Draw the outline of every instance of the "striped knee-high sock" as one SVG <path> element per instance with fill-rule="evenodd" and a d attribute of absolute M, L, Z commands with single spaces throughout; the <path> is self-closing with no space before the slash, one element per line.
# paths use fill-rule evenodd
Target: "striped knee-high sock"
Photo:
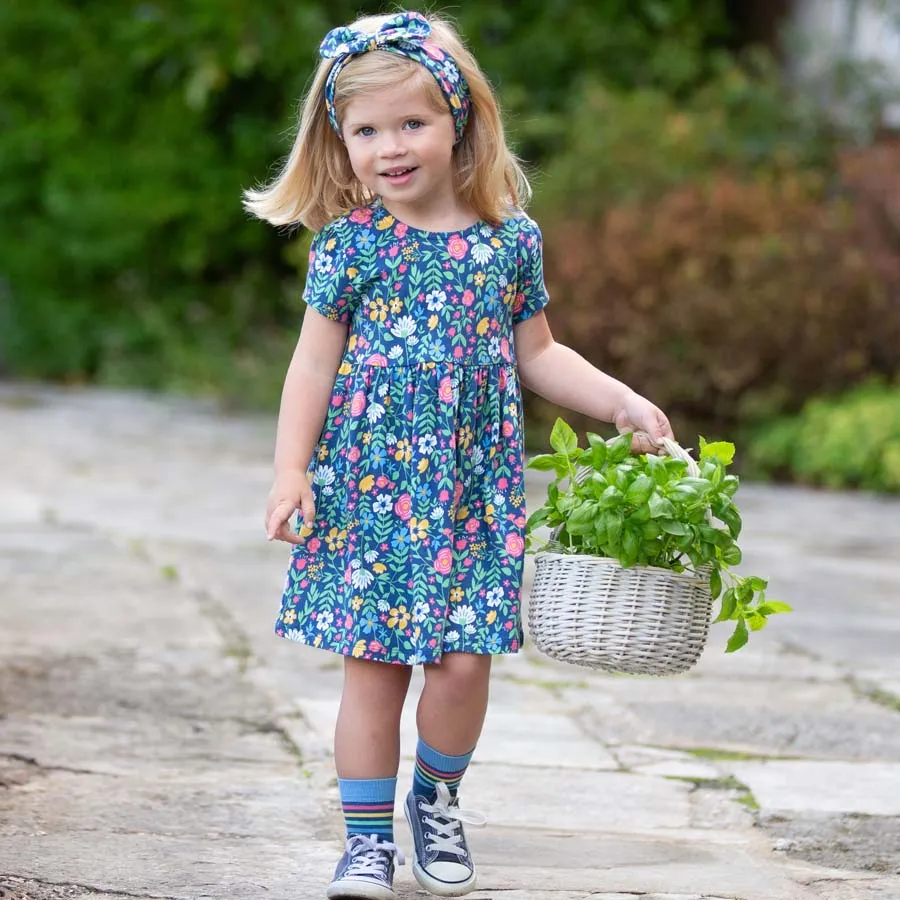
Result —
<path fill-rule="evenodd" d="M 431 747 L 420 737 L 417 746 L 416 761 L 413 782 L 413 793 L 433 801 L 436 796 L 436 783 L 444 782 L 454 797 L 465 773 L 474 751 L 458 756 L 444 754 Z"/>
<path fill-rule="evenodd" d="M 339 779 L 339 789 L 348 837 L 356 834 L 377 835 L 380 840 L 393 842 L 393 817 L 397 778 L 384 778 L 382 779 Z"/>

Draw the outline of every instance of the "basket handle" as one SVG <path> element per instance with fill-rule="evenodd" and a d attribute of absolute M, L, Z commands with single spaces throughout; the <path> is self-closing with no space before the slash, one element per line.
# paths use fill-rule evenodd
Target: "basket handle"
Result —
<path fill-rule="evenodd" d="M 683 448 L 674 440 L 666 437 L 660 439 L 661 446 L 670 457 L 686 462 L 689 474 L 693 477 L 700 477 L 700 470 L 698 465 L 688 451 Z"/>

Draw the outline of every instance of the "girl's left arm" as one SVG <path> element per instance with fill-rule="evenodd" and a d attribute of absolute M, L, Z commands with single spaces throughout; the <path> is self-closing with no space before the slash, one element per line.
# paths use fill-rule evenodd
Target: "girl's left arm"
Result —
<path fill-rule="evenodd" d="M 661 437 L 673 437 L 672 429 L 665 414 L 653 404 L 621 382 L 604 373 L 570 348 L 555 341 L 543 312 L 539 312 L 514 326 L 514 336 L 519 375 L 523 385 L 553 403 L 602 421 L 614 424 L 620 432 L 646 432 L 657 445 L 649 444 L 641 435 L 636 435 L 634 449 L 638 452 L 654 452 Z"/>

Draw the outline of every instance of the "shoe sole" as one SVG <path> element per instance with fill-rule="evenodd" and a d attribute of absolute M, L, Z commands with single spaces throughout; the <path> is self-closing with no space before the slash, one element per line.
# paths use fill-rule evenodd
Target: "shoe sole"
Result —
<path fill-rule="evenodd" d="M 326 897 L 330 900 L 396 900 L 396 895 L 394 891 L 388 888 L 383 888 L 377 885 L 347 881 L 343 883 L 334 882 L 327 888 Z"/>
<path fill-rule="evenodd" d="M 412 872 L 419 885 L 434 895 L 444 897 L 456 897 L 463 896 L 475 890 L 477 886 L 477 873 L 473 871 L 472 875 L 466 881 L 453 884 L 437 880 L 427 874 L 416 859 L 414 849 L 413 853 Z M 404 803 L 404 816 L 412 834 L 413 828 L 410 818 L 407 804 Z"/>

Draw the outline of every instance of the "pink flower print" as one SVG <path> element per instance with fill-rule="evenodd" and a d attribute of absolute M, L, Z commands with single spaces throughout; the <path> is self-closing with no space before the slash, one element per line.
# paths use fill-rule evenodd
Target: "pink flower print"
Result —
<path fill-rule="evenodd" d="M 470 518 L 466 523 L 465 530 L 470 534 L 477 532 L 479 528 L 479 524 L 478 520 L 474 518 Z"/>
<path fill-rule="evenodd" d="M 444 403 L 451 403 L 453 399 L 453 387 L 451 378 L 449 376 L 445 376 L 439 384 L 438 393 L 439 400 Z"/>
<path fill-rule="evenodd" d="M 321 542 L 319 538 L 312 538 L 307 542 L 306 546 L 309 553 L 314 554 L 318 551 L 321 545 Z"/>
<path fill-rule="evenodd" d="M 463 483 L 458 480 L 455 482 L 454 495 L 454 499 L 453 504 L 454 508 L 458 507 L 463 491 L 464 487 Z"/>
<path fill-rule="evenodd" d="M 364 411 L 366 407 L 366 394 L 362 391 L 357 391 L 353 396 L 350 408 L 350 413 L 353 418 L 359 417 Z"/>
<path fill-rule="evenodd" d="M 449 499 L 449 493 L 446 489 L 442 489 L 439 494 L 439 502 L 446 503 Z"/>
<path fill-rule="evenodd" d="M 372 218 L 372 209 L 367 207 L 355 208 L 350 214 L 350 221 L 359 224 L 368 224 Z"/>
<path fill-rule="evenodd" d="M 502 358 L 507 362 L 511 362 L 510 348 L 508 339 L 505 337 L 501 339 L 500 346 L 500 350 Z"/>
<path fill-rule="evenodd" d="M 466 255 L 470 246 L 467 241 L 459 235 L 454 235 L 449 238 L 447 246 L 447 251 L 452 258 L 456 260 L 462 260 Z"/>
<path fill-rule="evenodd" d="M 520 292 L 515 295 L 515 297 L 512 309 L 514 315 L 518 314 L 523 309 L 525 302 L 525 294 Z"/>
<path fill-rule="evenodd" d="M 388 483 L 388 478 L 384 475 L 379 475 L 377 478 L 375 483 L 378 488 L 382 488 L 386 487 Z"/>
<path fill-rule="evenodd" d="M 505 369 L 501 369 L 499 375 L 499 389 L 502 391 L 506 389 L 508 383 L 507 374 Z"/>
<path fill-rule="evenodd" d="M 411 496 L 405 492 L 397 500 L 394 505 L 394 511 L 399 518 L 404 521 L 408 521 L 412 513 L 412 503 Z"/>
<path fill-rule="evenodd" d="M 525 544 L 521 535 L 517 533 L 511 533 L 506 536 L 505 544 L 507 552 L 512 556 L 517 558 L 523 555 Z"/>
<path fill-rule="evenodd" d="M 405 237 L 408 230 L 408 226 L 404 223 L 398 222 L 394 229 L 394 233 L 396 237 L 401 238 Z"/>
<path fill-rule="evenodd" d="M 295 561 L 295 567 L 298 571 L 302 571 L 306 566 L 308 560 L 304 557 L 298 557 Z"/>
<path fill-rule="evenodd" d="M 405 263 L 398 266 L 398 271 L 402 274 L 406 272 L 407 270 L 407 266 Z"/>
<path fill-rule="evenodd" d="M 369 643 L 368 649 L 372 653 L 378 653 L 383 652 L 384 648 L 380 641 L 374 640 Z"/>
<path fill-rule="evenodd" d="M 514 427 L 512 422 L 508 420 L 504 420 L 502 427 L 502 432 L 505 437 L 511 437 L 514 432 Z"/>
<path fill-rule="evenodd" d="M 467 545 L 467 541 L 465 538 L 461 538 L 456 541 L 455 547 L 456 546 L 457 551 L 461 552 L 466 549 Z"/>
<path fill-rule="evenodd" d="M 344 627 L 349 630 L 353 624 L 353 617 L 348 613 L 345 618 L 344 623 Z"/>
<path fill-rule="evenodd" d="M 475 298 L 473 292 L 468 289 L 464 291 L 462 298 L 462 302 L 464 306 L 469 307 L 473 304 Z"/>
<path fill-rule="evenodd" d="M 497 487 L 501 490 L 506 490 L 509 485 L 508 479 L 505 477 L 501 477 L 497 482 Z"/>
<path fill-rule="evenodd" d="M 389 250 L 389 254 L 392 258 L 397 256 L 399 252 L 399 244 L 393 244 Z"/>
<path fill-rule="evenodd" d="M 452 568 L 452 550 L 448 547 L 442 547 L 437 553 L 435 558 L 434 567 L 437 572 L 442 575 L 449 574 Z"/>
<path fill-rule="evenodd" d="M 359 448 L 357 446 L 353 446 L 349 452 L 348 456 L 349 462 L 353 463 L 357 462 L 360 458 L 361 453 Z"/>
<path fill-rule="evenodd" d="M 387 367 L 387 358 L 382 354 L 373 354 L 366 360 L 366 364 L 375 367 Z"/>
<path fill-rule="evenodd" d="M 421 46 L 428 56 L 437 61 L 442 61 L 445 57 L 443 51 L 435 45 L 429 42 L 422 42 Z"/>

